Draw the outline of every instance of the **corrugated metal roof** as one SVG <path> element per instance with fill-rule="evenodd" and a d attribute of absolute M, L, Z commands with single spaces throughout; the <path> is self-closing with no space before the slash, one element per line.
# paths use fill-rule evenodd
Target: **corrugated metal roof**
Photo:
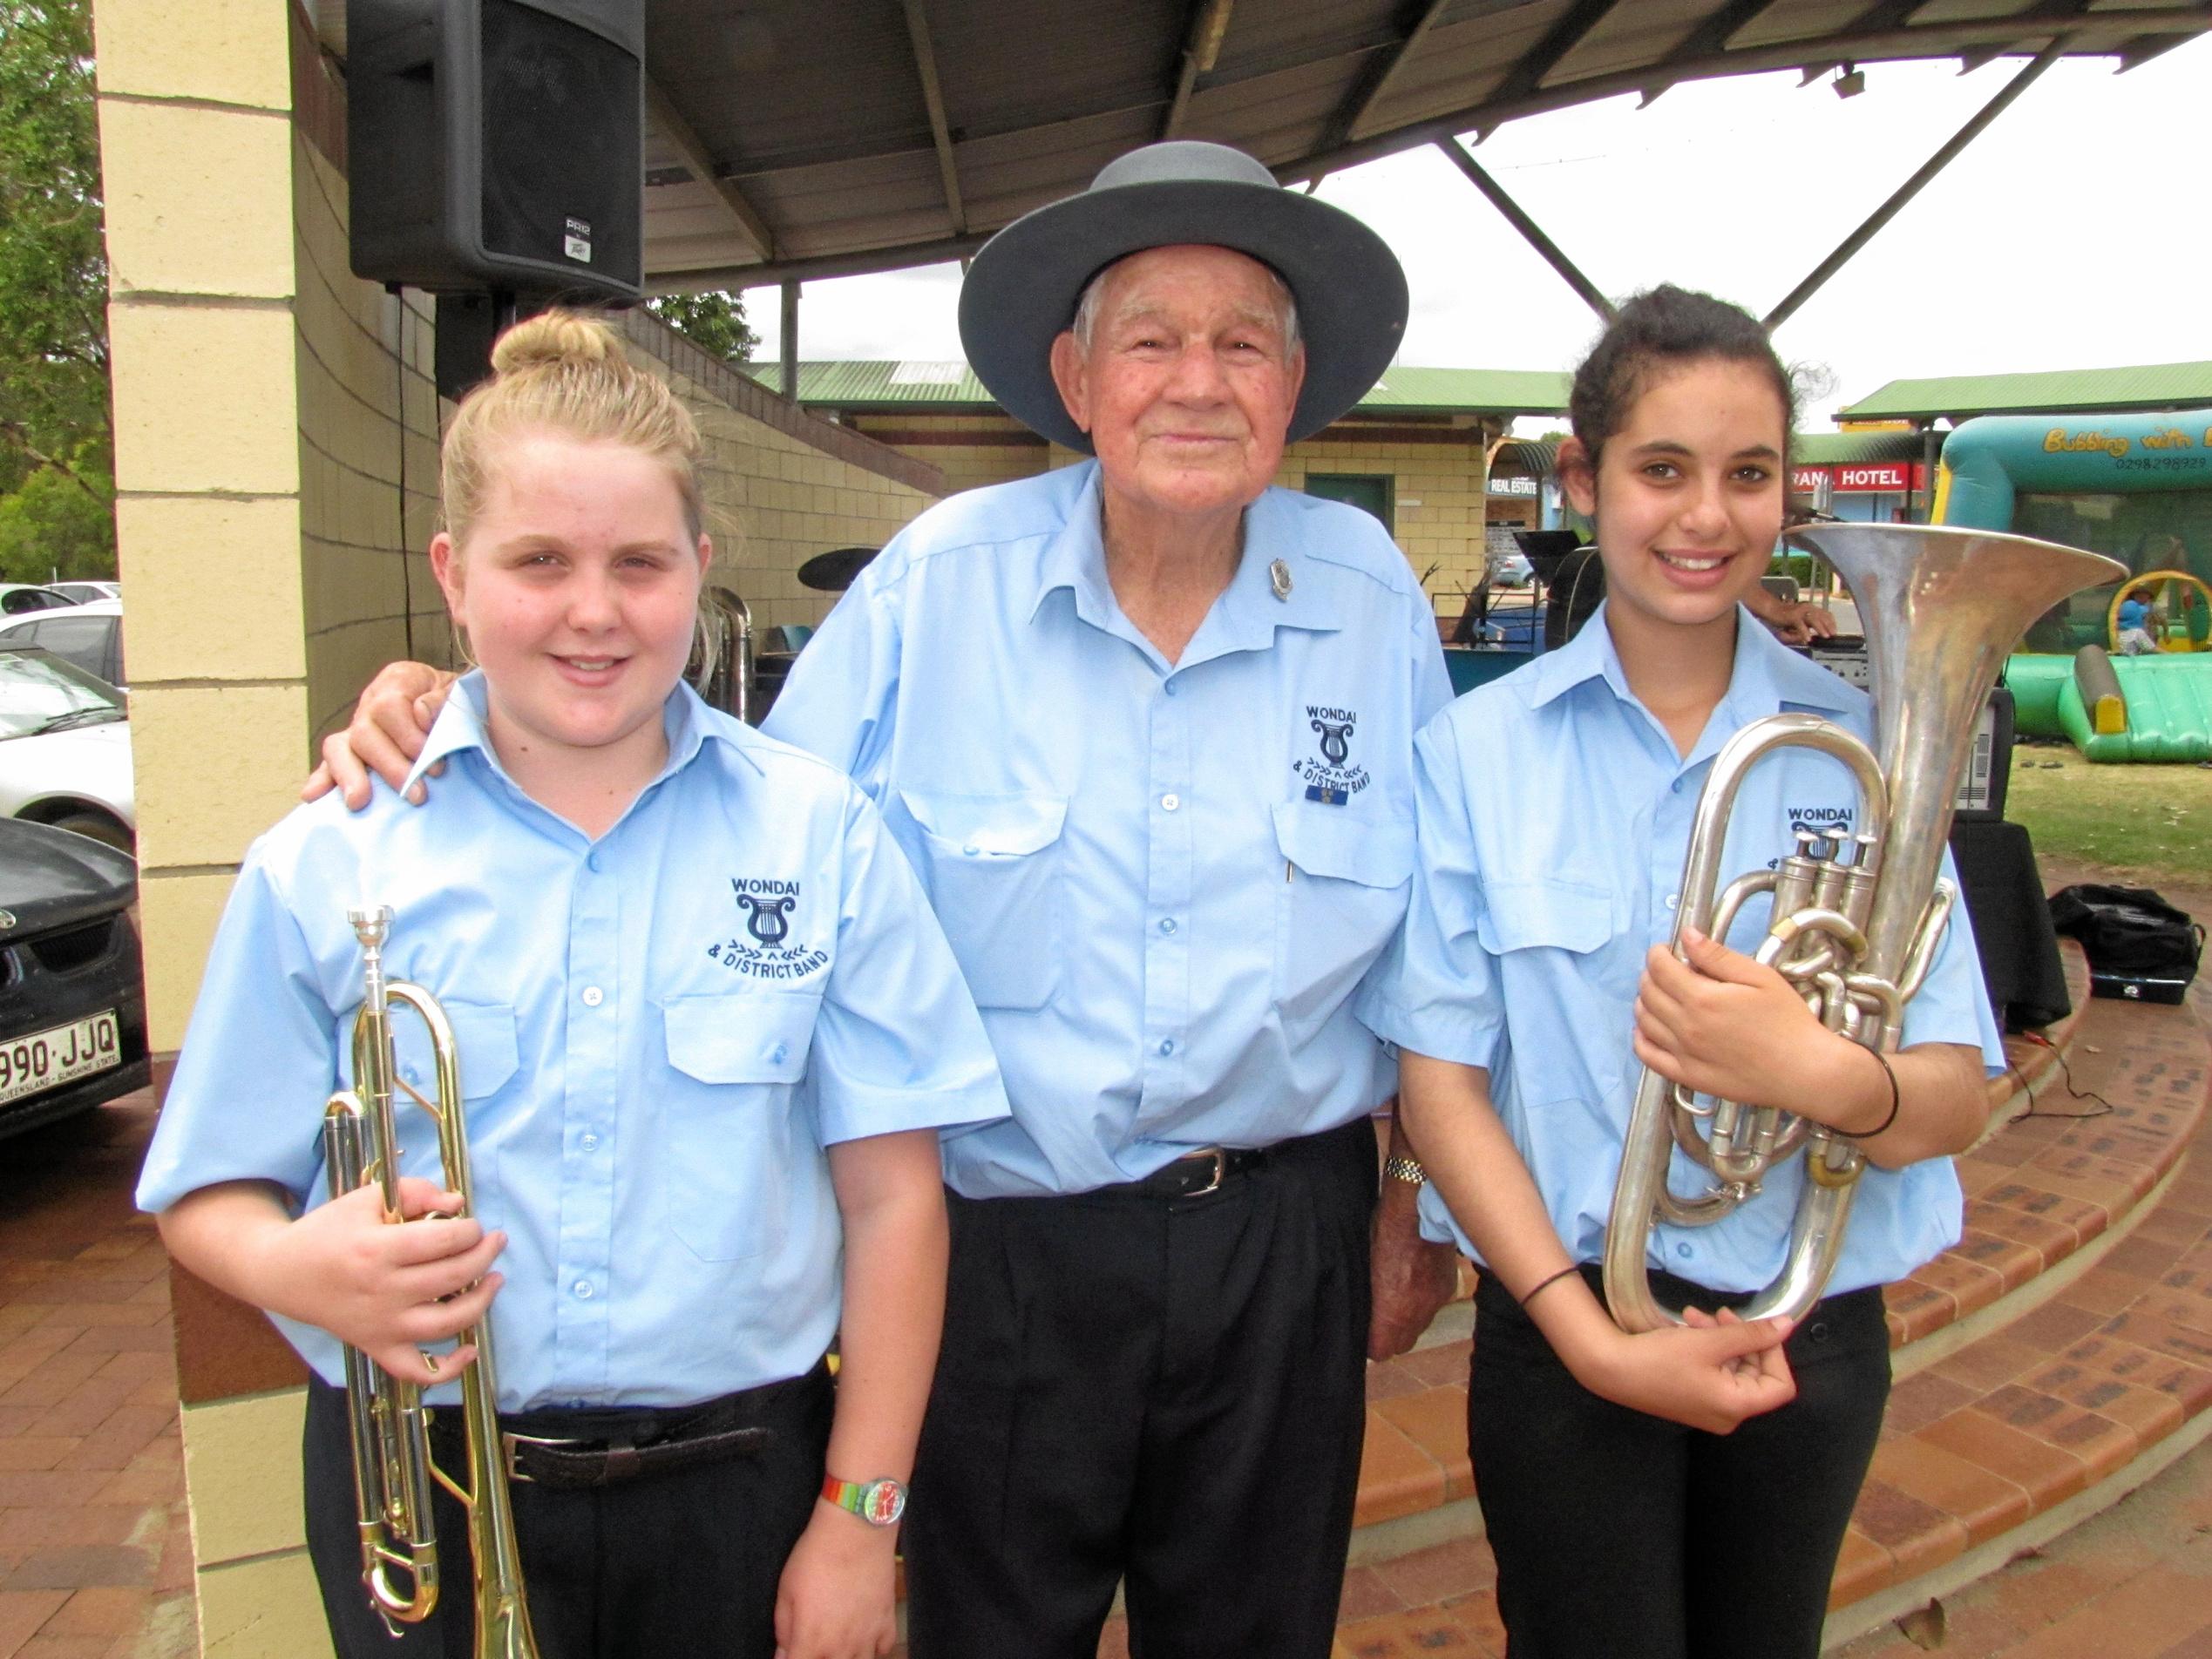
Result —
<path fill-rule="evenodd" d="M 1863 400 L 1835 411 L 1838 419 L 1964 417 L 1987 413 L 2030 413 L 2085 410 L 2158 410 L 2212 401 L 2212 361 L 2122 367 L 1892 381 Z"/>
<path fill-rule="evenodd" d="M 1923 438 L 1917 432 L 1896 432 L 1798 434 L 1792 439 L 1791 459 L 1796 465 L 1854 464 L 1922 459 Z"/>
<path fill-rule="evenodd" d="M 865 410 L 983 410 L 997 407 L 981 384 L 961 362 L 898 360 L 803 361 L 799 366 L 800 402 L 808 406 Z M 1569 376 L 1551 371 L 1393 367 L 1357 407 L 1361 413 L 1559 413 L 1565 410 Z M 750 365 L 746 371 L 774 390 L 781 388 L 780 365 Z"/>
<path fill-rule="evenodd" d="M 929 4 L 822 4 L 819 0 L 654 0 L 646 7 L 646 267 L 655 287 L 718 288 L 953 259 L 1024 211 L 1079 189 L 1111 158 L 1158 137 L 1211 138 L 1246 147 L 1288 183 L 1549 109 L 1712 77 L 1920 58 L 2027 58 L 2045 47 L 2134 64 L 2212 28 L 2204 6 L 2163 0 L 1248 0 L 1199 5 L 1193 0 L 929 0 Z"/>
<path fill-rule="evenodd" d="M 1489 459 L 1492 475 L 1517 476 L 1542 478 L 1552 477 L 1556 471 L 1558 444 L 1537 440 L 1510 440 L 1498 445 Z"/>

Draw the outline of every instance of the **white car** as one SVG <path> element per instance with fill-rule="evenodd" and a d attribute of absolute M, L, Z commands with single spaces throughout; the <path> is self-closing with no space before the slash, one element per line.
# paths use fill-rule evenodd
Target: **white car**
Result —
<path fill-rule="evenodd" d="M 135 805 L 127 708 L 114 687 L 42 648 L 0 646 L 0 815 L 38 822 L 91 836 L 128 853 L 135 851 Z"/>
<path fill-rule="evenodd" d="M 71 579 L 55 582 L 47 585 L 52 591 L 61 593 L 73 603 L 79 604 L 98 600 L 121 600 L 119 583 L 109 580 L 83 579 Z"/>
<path fill-rule="evenodd" d="M 30 584 L 0 583 L 0 616 L 13 616 L 32 613 L 44 609 L 68 606 L 76 601 L 51 586 Z"/>
<path fill-rule="evenodd" d="M 39 647 L 119 688 L 128 689 L 122 638 L 122 607 L 119 600 L 102 599 L 40 612 L 0 623 L 0 647 Z"/>

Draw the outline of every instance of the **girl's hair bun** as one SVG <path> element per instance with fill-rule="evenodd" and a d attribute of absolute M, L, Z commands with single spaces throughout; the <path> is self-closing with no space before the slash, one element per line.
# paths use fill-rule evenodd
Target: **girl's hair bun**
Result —
<path fill-rule="evenodd" d="M 533 369 L 625 362 L 626 356 L 615 335 L 603 322 L 567 310 L 551 310 L 520 322 L 500 335 L 492 351 L 491 364 L 495 372 L 504 376 Z"/>

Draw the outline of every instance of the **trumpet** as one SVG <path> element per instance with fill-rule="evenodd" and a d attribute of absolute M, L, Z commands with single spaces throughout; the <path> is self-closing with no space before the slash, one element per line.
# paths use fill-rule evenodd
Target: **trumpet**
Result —
<path fill-rule="evenodd" d="M 457 1482 L 434 1462 L 428 1446 L 429 1411 L 417 1385 L 395 1378 L 349 1344 L 343 1348 L 363 1582 L 373 1608 L 391 1631 L 430 1617 L 440 1595 L 438 1545 L 430 1499 L 433 1480 L 454 1496 L 467 1511 L 473 1569 L 475 1652 L 479 1659 L 538 1659 L 524 1588 L 496 1419 L 497 1389 L 488 1320 L 462 1333 L 477 1357 L 460 1380 L 468 1468 L 466 1483 Z M 352 1031 L 355 1087 L 333 1094 L 326 1107 L 323 1133 L 329 1193 L 334 1199 L 373 1181 L 379 1189 L 385 1223 L 402 1222 L 394 1089 L 403 1090 L 437 1125 L 444 1186 L 462 1197 L 465 1215 L 474 1211 L 458 1052 L 449 1021 L 436 998 L 418 985 L 385 978 L 382 954 L 394 914 L 388 905 L 347 911 L 364 956 L 364 996 Z M 395 1006 L 412 1010 L 428 1032 L 435 1067 L 434 1101 L 397 1076 L 391 1018 Z"/>
<path fill-rule="evenodd" d="M 1772 897 L 1769 931 L 1755 954 L 1794 985 L 1824 1026 L 1882 1053 L 1896 1048 L 1905 1006 L 1931 965 L 1956 896 L 1938 877 L 1959 780 L 1969 760 L 1979 716 L 2012 647 L 2036 617 L 2076 592 L 2125 576 L 2121 565 L 2096 554 L 2025 538 L 1950 527 L 1830 524 L 1791 532 L 1787 539 L 1825 558 L 1849 586 L 1860 613 L 1871 674 L 1877 740 L 1872 747 L 1832 721 L 1782 713 L 1748 724 L 1717 754 L 1693 817 L 1671 946 L 1679 957 L 1685 927 L 1724 940 L 1741 905 L 1761 893 Z M 1603 1286 L 1615 1323 L 1634 1333 L 1680 1319 L 1652 1297 L 1646 1263 L 1649 1233 L 1659 1224 L 1707 1226 L 1758 1193 L 1765 1176 L 1801 1151 L 1807 1163 L 1782 1270 L 1743 1311 L 1743 1317 L 1800 1317 L 1818 1300 L 1839 1256 L 1864 1155 L 1844 1134 L 1774 1107 L 1700 1096 L 1645 1067 L 1636 1093 L 1605 1240 Z M 1829 754 L 1851 773 L 1858 789 L 1857 833 L 1848 839 L 1801 835 L 1795 853 L 1714 890 L 1734 795 L 1752 766 L 1789 746 Z M 1677 1149 L 1713 1177 L 1704 1192 L 1686 1197 L 1669 1188 L 1669 1166 Z"/>

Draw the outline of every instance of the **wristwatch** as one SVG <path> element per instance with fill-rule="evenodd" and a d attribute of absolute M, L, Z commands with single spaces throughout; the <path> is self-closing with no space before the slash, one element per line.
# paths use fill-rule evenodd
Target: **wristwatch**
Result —
<path fill-rule="evenodd" d="M 1416 1185 L 1425 1184 L 1426 1180 L 1425 1170 L 1420 1162 L 1412 1158 L 1401 1155 L 1392 1155 L 1386 1160 L 1383 1167 L 1386 1176 Z"/>
<path fill-rule="evenodd" d="M 889 1527 L 899 1522 L 907 1504 L 908 1493 L 906 1485 L 886 1476 L 863 1482 L 847 1482 L 832 1474 L 825 1478 L 821 1495 L 827 1502 L 854 1513 L 873 1527 Z"/>

